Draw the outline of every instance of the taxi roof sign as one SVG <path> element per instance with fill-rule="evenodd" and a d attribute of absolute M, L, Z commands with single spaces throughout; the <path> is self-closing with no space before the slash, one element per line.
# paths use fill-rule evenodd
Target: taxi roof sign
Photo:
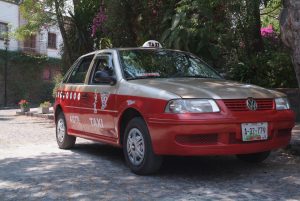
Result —
<path fill-rule="evenodd" d="M 150 41 L 145 42 L 142 47 L 151 48 L 162 48 L 162 46 L 158 41 L 152 40 L 148 40 Z"/>

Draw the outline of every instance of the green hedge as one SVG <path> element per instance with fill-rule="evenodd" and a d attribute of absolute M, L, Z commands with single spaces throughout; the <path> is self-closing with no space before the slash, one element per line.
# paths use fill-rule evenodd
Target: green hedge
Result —
<path fill-rule="evenodd" d="M 25 99 L 29 101 L 32 105 L 37 105 L 41 102 L 48 100 L 49 101 L 53 101 L 52 92 L 55 84 L 51 81 L 43 81 L 43 70 L 47 67 L 56 68 L 60 71 L 61 64 L 61 60 L 57 59 L 50 58 L 43 56 L 30 55 L 19 52 L 8 52 L 7 56 L 8 64 L 8 80 L 7 84 L 8 98 L 8 106 L 16 106 L 20 99 Z M 3 106 L 4 86 L 4 63 L 5 65 L 6 52 L 0 49 L 0 106 Z"/>

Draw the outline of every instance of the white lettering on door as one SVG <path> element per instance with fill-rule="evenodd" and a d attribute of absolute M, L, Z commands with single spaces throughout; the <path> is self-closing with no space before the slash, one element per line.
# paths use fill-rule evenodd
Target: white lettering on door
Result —
<path fill-rule="evenodd" d="M 80 121 L 79 116 L 77 116 L 71 115 L 70 118 L 70 122 L 73 124 L 80 124 Z"/>
<path fill-rule="evenodd" d="M 103 119 L 99 118 L 89 118 L 90 122 L 92 127 L 100 128 L 104 128 L 103 121 Z"/>
<path fill-rule="evenodd" d="M 98 99 L 97 90 L 95 90 L 94 93 L 94 101 L 93 106 L 94 112 L 96 115 L 97 111 L 97 105 Z"/>

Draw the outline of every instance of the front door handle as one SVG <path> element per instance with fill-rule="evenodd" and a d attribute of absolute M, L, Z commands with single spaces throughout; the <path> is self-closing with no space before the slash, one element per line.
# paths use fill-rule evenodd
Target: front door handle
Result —
<path fill-rule="evenodd" d="M 83 94 L 82 94 L 81 98 L 86 99 L 89 97 L 88 94 L 89 93 L 85 93 Z"/>

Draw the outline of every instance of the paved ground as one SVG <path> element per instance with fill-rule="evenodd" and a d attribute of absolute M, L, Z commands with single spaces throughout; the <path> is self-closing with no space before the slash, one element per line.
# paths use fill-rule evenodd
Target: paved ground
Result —
<path fill-rule="evenodd" d="M 183 200 L 300 200 L 300 156 L 293 155 L 286 151 L 276 151 L 265 163 L 258 165 L 250 165 L 239 161 L 232 157 L 201 157 L 185 158 L 171 157 L 166 160 L 161 171 L 157 175 L 144 177 L 132 174 L 125 165 L 121 150 L 97 143 L 83 140 L 79 140 L 75 148 L 71 151 L 59 150 L 55 142 L 54 125 L 51 121 L 23 116 L 14 116 L 15 111 L 0 111 L 0 200 L 127 200 Z M 294 131 L 300 132 L 300 126 Z"/>

